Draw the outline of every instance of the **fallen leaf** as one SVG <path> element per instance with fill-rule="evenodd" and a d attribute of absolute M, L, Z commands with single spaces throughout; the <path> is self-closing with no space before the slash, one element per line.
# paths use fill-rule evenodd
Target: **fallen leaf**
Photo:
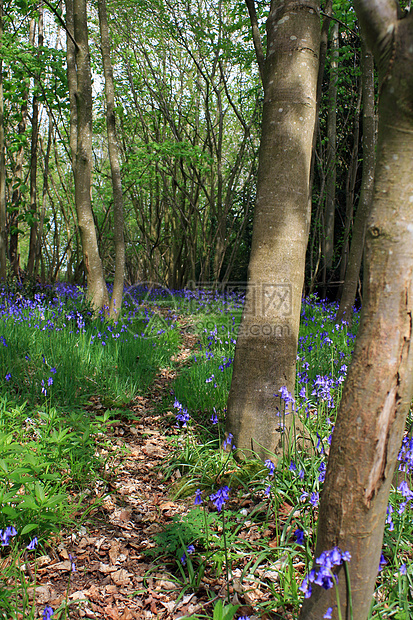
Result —
<path fill-rule="evenodd" d="M 130 578 L 128 577 L 132 576 L 124 569 L 121 569 L 117 571 L 112 573 L 111 577 L 115 584 L 119 586 L 126 585 L 130 583 Z"/>

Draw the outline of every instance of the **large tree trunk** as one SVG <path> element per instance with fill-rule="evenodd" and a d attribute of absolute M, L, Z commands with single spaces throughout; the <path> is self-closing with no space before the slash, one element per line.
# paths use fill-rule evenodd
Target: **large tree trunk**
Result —
<path fill-rule="evenodd" d="M 351 554 L 350 570 L 353 613 L 355 620 L 367 620 L 379 564 L 387 506 L 392 479 L 413 393 L 412 317 L 413 313 L 413 221 L 412 217 L 413 195 L 413 72 L 413 13 L 398 19 L 398 3 L 393 0 L 356 0 L 355 5 L 362 28 L 379 68 L 380 97 L 377 163 L 372 212 L 368 220 L 366 239 L 366 291 L 361 322 L 355 346 L 353 359 L 344 388 L 334 433 L 319 514 L 316 556 L 336 545 Z M 328 608 L 337 604 L 334 589 L 325 590 L 315 585 L 312 596 L 304 601 L 300 619 L 313 620 L 321 618 Z M 341 567 L 338 574 L 343 618 L 349 618 L 349 601 L 344 572 Z M 336 607 L 332 617 L 338 618 Z"/>
<path fill-rule="evenodd" d="M 373 191 L 375 156 L 375 122 L 374 65 L 373 56 L 363 43 L 361 56 L 362 72 L 363 129 L 362 145 L 363 149 L 363 165 L 361 191 L 353 227 L 349 256 L 342 293 L 336 319 L 339 323 L 343 319 L 351 321 L 357 290 L 364 247 L 366 225 L 371 206 Z"/>
<path fill-rule="evenodd" d="M 5 281 L 7 274 L 7 268 L 6 264 L 7 250 L 6 219 L 6 184 L 5 161 L 5 148 L 4 125 L 4 107 L 2 62 L 1 47 L 3 43 L 3 0 L 0 0 L 0 280 Z"/>
<path fill-rule="evenodd" d="M 77 89 L 76 93 L 77 111 L 77 135 L 76 154 L 74 167 L 75 187 L 75 200 L 82 245 L 84 265 L 87 273 L 87 296 L 96 311 L 109 306 L 109 299 L 103 272 L 102 264 L 99 253 L 91 202 L 92 141 L 92 95 L 91 72 L 88 35 L 86 0 L 73 0 L 73 18 L 76 60 Z"/>
<path fill-rule="evenodd" d="M 113 195 L 114 225 L 115 260 L 115 271 L 113 291 L 110 303 L 110 318 L 115 319 L 119 316 L 121 308 L 124 284 L 125 257 L 123 201 L 119 156 L 119 151 L 116 133 L 115 114 L 115 105 L 113 75 L 110 53 L 110 42 L 107 15 L 106 0 L 99 0 L 98 5 L 100 30 L 101 34 L 101 47 L 105 80 L 106 110 L 108 141 L 108 147 L 112 181 Z"/>
<path fill-rule="evenodd" d="M 246 300 L 237 340 L 232 381 L 228 403 L 227 432 L 232 433 L 236 447 L 246 454 L 254 452 L 263 457 L 287 447 L 288 431 L 294 423 L 293 415 L 284 416 L 284 404 L 280 397 L 280 388 L 285 387 L 294 394 L 297 344 L 310 214 L 309 205 L 309 178 L 312 144 L 315 121 L 316 93 L 320 39 L 319 3 L 315 0 L 273 0 L 267 24 L 267 57 L 265 62 L 264 99 L 256 204 Z"/>

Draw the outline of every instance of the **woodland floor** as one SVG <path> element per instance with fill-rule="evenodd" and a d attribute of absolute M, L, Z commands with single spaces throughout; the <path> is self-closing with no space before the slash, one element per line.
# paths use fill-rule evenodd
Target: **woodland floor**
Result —
<path fill-rule="evenodd" d="M 182 329 L 183 342 L 174 361 L 174 368 L 164 368 L 159 371 L 147 395 L 138 397 L 129 407 L 137 417 L 118 421 L 111 427 L 113 454 L 107 454 L 109 467 L 107 484 L 99 483 L 91 496 L 100 497 L 101 501 L 86 523 L 71 532 L 63 532 L 47 550 L 47 554 L 37 558 L 35 600 L 37 614 L 41 617 L 44 607 L 48 604 L 55 610 L 67 599 L 69 619 L 85 618 L 119 620 L 154 618 L 162 620 L 175 620 L 196 614 L 211 618 L 214 601 L 226 598 L 226 585 L 224 577 L 211 577 L 206 574 L 197 593 L 187 590 L 182 597 L 182 586 L 171 580 L 171 575 L 162 570 L 162 563 L 155 563 L 155 568 L 144 551 L 155 545 L 152 537 L 175 515 L 193 509 L 193 500 L 171 501 L 170 482 L 165 480 L 163 466 L 172 448 L 166 437 L 179 432 L 158 413 L 162 399 L 171 391 L 171 384 L 180 367 L 186 363 L 198 338 L 186 333 L 184 323 Z M 242 593 L 234 581 L 230 588 L 233 603 L 241 605 L 236 615 L 250 615 L 252 620 L 254 601 L 260 596 L 259 592 Z M 71 572 L 70 555 L 75 558 L 76 572 Z M 91 408 L 100 408 L 100 403 L 91 403 Z M 276 613 L 262 617 L 281 618 Z M 250 535 L 253 539 L 255 528 L 251 528 Z"/>

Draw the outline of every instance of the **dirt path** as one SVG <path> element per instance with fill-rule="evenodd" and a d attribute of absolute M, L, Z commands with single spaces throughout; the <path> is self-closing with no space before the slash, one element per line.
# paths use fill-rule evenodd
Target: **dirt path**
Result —
<path fill-rule="evenodd" d="M 195 613 L 199 608 L 196 597 L 188 595 L 176 602 L 180 591 L 167 575 L 155 572 L 148 577 L 149 561 L 144 552 L 153 545 L 152 535 L 161 530 L 162 523 L 188 508 L 185 502 L 171 502 L 161 465 L 171 451 L 170 436 L 179 431 L 165 423 L 165 416 L 158 414 L 159 406 L 164 398 L 171 390 L 172 383 L 179 369 L 185 364 L 197 342 L 197 338 L 185 332 L 185 322 L 180 320 L 182 343 L 176 357 L 172 359 L 175 368 L 160 369 L 146 397 L 138 396 L 130 408 L 136 415 L 136 419 L 117 422 L 112 428 L 112 448 L 101 450 L 101 455 L 108 459 L 108 484 L 99 483 L 93 491 L 94 497 L 99 498 L 101 503 L 92 513 L 89 524 L 60 537 L 55 546 L 48 550 L 48 555 L 37 559 L 37 585 L 35 594 L 36 610 L 41 618 L 46 604 L 57 610 L 67 599 L 68 605 L 68 617 L 72 619 L 84 618 L 122 620 L 153 618 L 168 620 Z M 72 558 L 77 571 L 72 572 Z"/>

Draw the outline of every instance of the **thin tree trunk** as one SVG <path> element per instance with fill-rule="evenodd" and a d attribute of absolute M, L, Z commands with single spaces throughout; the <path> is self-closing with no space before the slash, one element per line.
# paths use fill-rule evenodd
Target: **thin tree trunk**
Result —
<path fill-rule="evenodd" d="M 49 182 L 49 166 L 50 152 L 52 143 L 53 125 L 53 121 L 51 113 L 49 111 L 48 143 L 47 141 L 46 153 L 44 155 L 43 182 L 42 195 L 42 201 L 36 245 L 35 260 L 34 272 L 38 274 L 41 259 L 43 232 L 46 211 Z"/>
<path fill-rule="evenodd" d="M 339 284 L 337 299 L 341 298 L 348 258 L 349 248 L 349 238 L 353 220 L 355 189 L 358 169 L 359 149 L 360 125 L 360 114 L 362 95 L 362 84 L 360 84 L 358 97 L 354 116 L 353 139 L 353 146 L 350 157 L 346 179 L 346 205 L 344 229 L 344 237 L 341 252 Z"/>
<path fill-rule="evenodd" d="M 73 16 L 76 62 L 77 88 L 76 92 L 77 112 L 77 133 L 76 154 L 74 167 L 76 207 L 81 238 L 84 264 L 87 274 L 87 296 L 96 311 L 103 309 L 109 310 L 109 299 L 98 247 L 91 202 L 92 144 L 92 91 L 90 57 L 88 39 L 88 30 L 86 0 L 73 0 Z M 73 78 L 69 75 L 70 83 L 73 89 Z M 69 4 L 71 0 L 66 0 Z"/>
<path fill-rule="evenodd" d="M 413 177 L 412 173 L 413 147 L 413 13 L 398 19 L 398 3 L 392 0 L 355 0 L 355 6 L 362 29 L 378 65 L 380 90 L 377 161 L 372 210 L 367 225 L 365 295 L 360 326 L 356 340 L 353 359 L 344 387 L 334 432 L 319 513 L 316 556 L 336 546 L 352 554 L 349 566 L 353 615 L 354 619 L 364 620 L 368 617 L 379 565 L 388 500 L 407 415 L 413 396 L 413 350 L 412 346 L 413 286 L 413 254 L 412 231 Z M 332 607 L 332 618 L 338 619 L 335 589 L 325 590 L 314 583 L 312 597 L 305 599 L 299 620 L 318 620 Z M 350 599 L 343 568 L 339 566 L 338 575 L 342 618 L 350 618 Z"/>
<path fill-rule="evenodd" d="M 30 210 L 31 220 L 30 231 L 29 250 L 27 266 L 27 273 L 29 277 L 33 276 L 36 259 L 36 255 L 38 232 L 37 194 L 37 161 L 39 129 L 39 106 L 35 83 L 35 91 L 33 95 L 32 108 L 32 118 L 31 123 L 32 127 L 30 165 Z M 37 46 L 38 50 L 37 55 L 40 56 L 40 49 L 43 45 L 43 9 L 39 9 L 38 36 L 38 42 Z M 39 79 L 40 75 L 36 77 Z"/>
<path fill-rule="evenodd" d="M 375 120 L 374 115 L 375 107 L 374 84 L 374 63 L 372 54 L 362 42 L 362 89 L 363 111 L 363 136 L 362 140 L 363 154 L 363 165 L 361 191 L 353 227 L 348 263 L 339 307 L 335 321 L 339 322 L 344 319 L 351 322 L 356 295 L 362 260 L 367 219 L 371 206 L 373 191 L 375 156 Z"/>
<path fill-rule="evenodd" d="M 331 270 L 333 265 L 334 245 L 335 208 L 336 188 L 336 153 L 337 131 L 337 92 L 338 70 L 339 42 L 339 36 L 338 23 L 334 22 L 332 28 L 332 35 L 331 39 L 332 51 L 332 55 L 330 69 L 330 78 L 328 96 L 327 142 L 326 196 L 324 218 L 324 270 Z M 326 282 L 326 276 L 322 279 Z"/>
<path fill-rule="evenodd" d="M 110 42 L 107 15 L 106 0 L 98 0 L 99 19 L 101 38 L 101 47 L 105 80 L 106 110 L 108 141 L 108 147 L 112 181 L 113 195 L 114 225 L 115 260 L 115 272 L 113 290 L 109 310 L 110 318 L 116 319 L 119 315 L 121 308 L 124 284 L 125 258 L 123 199 L 119 155 L 119 150 L 116 132 L 114 87 L 112 66 L 110 54 Z"/>

